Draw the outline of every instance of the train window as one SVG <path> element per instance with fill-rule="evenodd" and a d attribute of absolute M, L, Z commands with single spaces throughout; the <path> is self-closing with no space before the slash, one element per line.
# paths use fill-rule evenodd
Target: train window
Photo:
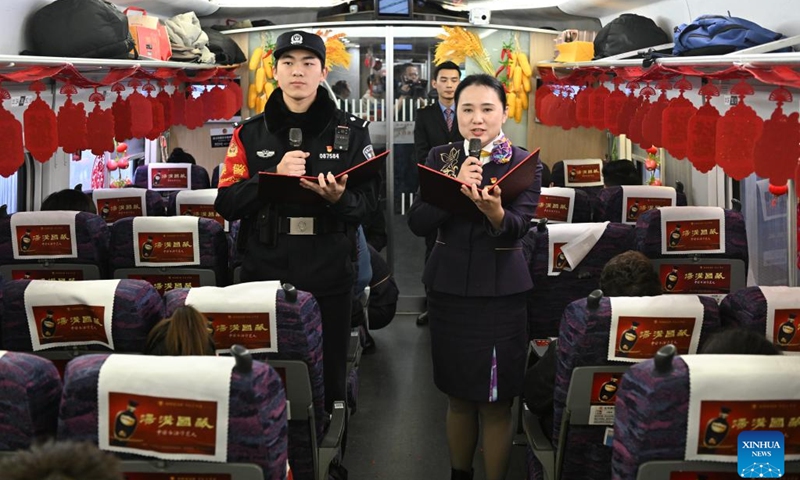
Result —
<path fill-rule="evenodd" d="M 7 214 L 15 213 L 18 209 L 18 185 L 19 171 L 7 178 L 5 177 L 0 177 L 0 205 L 7 205 Z"/>

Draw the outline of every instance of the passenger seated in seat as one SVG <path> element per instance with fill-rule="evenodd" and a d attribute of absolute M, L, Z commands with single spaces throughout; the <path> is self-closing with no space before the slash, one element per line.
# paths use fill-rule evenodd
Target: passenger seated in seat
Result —
<path fill-rule="evenodd" d="M 190 154 L 186 152 L 181 148 L 178 147 L 173 149 L 168 158 L 166 163 L 186 163 L 194 165 L 196 164 L 195 158 Z"/>
<path fill-rule="evenodd" d="M 610 259 L 600 274 L 599 287 L 607 297 L 630 296 L 656 296 L 662 293 L 660 281 L 649 259 L 643 254 L 637 251 L 629 250 Z M 549 438 L 552 434 L 553 428 L 554 403 L 553 396 L 555 384 L 557 358 L 556 354 L 558 341 L 553 340 L 542 358 L 527 370 L 525 377 L 523 395 L 529 410 L 540 418 L 544 432 Z"/>
<path fill-rule="evenodd" d="M 119 460 L 112 454 L 104 452 L 90 442 L 51 441 L 46 443 L 32 446 L 30 450 L 18 451 L 0 462 L 0 471 L 4 480 L 70 480 L 74 479 L 109 480 L 125 480 L 120 468 Z"/>
<path fill-rule="evenodd" d="M 78 184 L 72 189 L 66 189 L 50 194 L 42 203 L 40 210 L 45 211 L 66 210 L 87 212 L 97 214 L 96 207 L 91 197 L 83 193 L 82 188 L 82 184 Z"/>
<path fill-rule="evenodd" d="M 605 186 L 641 185 L 642 183 L 642 177 L 635 165 L 631 160 L 624 159 L 609 162 L 604 165 L 602 172 Z"/>
<path fill-rule="evenodd" d="M 213 330 L 209 319 L 191 306 L 180 306 L 171 317 L 162 320 L 154 326 L 148 335 L 144 353 L 150 355 L 170 356 L 191 355 L 215 355 L 216 349 L 213 340 Z"/>
<path fill-rule="evenodd" d="M 783 353 L 779 348 L 767 339 L 764 334 L 741 328 L 730 328 L 717 332 L 711 336 L 698 353 L 703 354 L 731 354 L 754 355 L 782 355 Z"/>

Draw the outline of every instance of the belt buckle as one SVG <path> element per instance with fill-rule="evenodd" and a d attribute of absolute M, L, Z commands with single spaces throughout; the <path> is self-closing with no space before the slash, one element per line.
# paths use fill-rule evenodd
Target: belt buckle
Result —
<path fill-rule="evenodd" d="M 289 217 L 289 235 L 315 235 L 315 217 Z"/>

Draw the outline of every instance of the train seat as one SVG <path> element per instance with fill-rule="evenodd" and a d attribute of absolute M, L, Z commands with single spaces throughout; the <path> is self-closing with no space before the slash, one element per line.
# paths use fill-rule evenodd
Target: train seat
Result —
<path fill-rule="evenodd" d="M 135 170 L 133 184 L 137 187 L 166 192 L 174 190 L 192 190 L 207 189 L 211 187 L 208 172 L 203 166 L 183 163 L 151 163 L 140 166 Z M 165 178 L 168 175 L 178 175 L 175 179 L 169 177 Z"/>
<path fill-rule="evenodd" d="M 687 206 L 687 199 L 682 184 L 677 189 L 669 186 L 644 186 L 640 185 L 628 186 L 612 186 L 604 188 L 599 192 L 595 206 L 594 217 L 595 221 L 602 221 L 619 222 L 634 225 L 641 214 L 649 210 L 669 206 Z"/>
<path fill-rule="evenodd" d="M 763 334 L 778 347 L 788 352 L 800 352 L 800 335 L 797 331 L 799 325 L 795 320 L 800 313 L 800 287 L 784 287 L 754 286 L 744 288 L 726 296 L 720 304 L 720 311 L 722 326 L 743 328 Z"/>
<path fill-rule="evenodd" d="M 157 192 L 141 188 L 114 188 L 89 190 L 83 192 L 91 196 L 96 207 L 98 214 L 110 225 L 120 218 L 135 216 L 166 216 L 166 203 L 163 197 Z"/>
<path fill-rule="evenodd" d="M 542 187 L 541 193 L 536 213 L 534 217 L 534 221 L 539 219 L 546 218 L 549 223 L 583 223 L 592 221 L 592 209 L 588 194 L 579 188 L 557 187 Z"/>

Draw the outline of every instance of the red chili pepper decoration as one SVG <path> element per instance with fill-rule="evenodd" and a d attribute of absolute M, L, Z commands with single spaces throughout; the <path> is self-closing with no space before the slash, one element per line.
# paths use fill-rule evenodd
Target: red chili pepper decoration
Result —
<path fill-rule="evenodd" d="M 651 86 L 647 85 L 639 92 L 639 97 L 644 97 L 629 123 L 628 132 L 629 139 L 634 143 L 639 144 L 643 149 L 652 145 L 645 145 L 643 130 L 643 123 L 646 115 L 652 106 L 650 100 L 650 96 L 657 94 Z"/>
<path fill-rule="evenodd" d="M 799 112 L 794 112 L 787 116 L 782 109 L 782 104 L 792 102 L 793 98 L 791 93 L 783 86 L 770 93 L 769 100 L 776 102 L 777 106 L 769 119 L 764 122 L 762 135 L 755 144 L 755 152 L 759 152 L 754 159 L 754 170 L 760 177 L 769 178 L 771 184 L 784 185 L 793 176 L 800 154 L 800 125 L 798 125 Z"/>
<path fill-rule="evenodd" d="M 0 158 L 0 176 L 9 177 L 15 173 L 24 163 L 23 135 L 21 123 L 16 119 L 14 115 L 5 109 L 2 100 L 6 100 L 11 98 L 9 93 L 5 88 L 0 88 L 0 150 L 3 154 Z"/>
<path fill-rule="evenodd" d="M 752 108 L 745 104 L 745 97 L 754 93 L 753 87 L 743 80 L 731 88 L 731 93 L 739 97 L 738 104 L 729 109 L 723 117 L 718 121 L 716 136 L 717 163 L 723 168 L 726 174 L 736 180 L 742 180 L 754 171 L 755 142 L 761 135 L 763 128 L 763 121 Z"/>
<path fill-rule="evenodd" d="M 133 137 L 131 130 L 131 116 L 130 105 L 127 99 L 122 97 L 122 93 L 125 89 L 124 85 L 120 83 L 116 83 L 112 85 L 111 90 L 117 93 L 117 97 L 112 105 L 111 109 L 114 119 L 114 137 L 117 142 L 122 142 Z"/>
<path fill-rule="evenodd" d="M 627 96 L 618 87 L 623 81 L 621 77 L 617 75 L 613 78 L 614 90 L 605 98 L 603 121 L 603 128 L 607 128 L 613 135 L 617 136 L 621 134 L 620 115 L 621 111 L 627 100 Z"/>
<path fill-rule="evenodd" d="M 105 100 L 105 96 L 96 90 L 89 97 L 89 101 L 96 102 L 94 107 L 87 117 L 87 146 L 95 156 L 100 156 L 105 152 L 114 151 L 114 117 L 111 109 L 103 109 L 99 103 Z"/>
<path fill-rule="evenodd" d="M 160 103 L 163 111 L 164 125 L 165 130 L 169 129 L 173 124 L 173 102 L 171 97 L 164 89 L 166 82 L 160 79 L 158 83 L 160 91 L 156 97 Z"/>
<path fill-rule="evenodd" d="M 611 93 L 604 83 L 607 79 L 606 74 L 601 74 L 599 78 L 599 84 L 592 92 L 589 103 L 589 117 L 592 127 L 602 130 L 605 128 L 605 102 Z"/>
<path fill-rule="evenodd" d="M 704 98 L 704 104 L 700 107 L 695 115 L 690 118 L 687 129 L 687 139 L 688 147 L 687 156 L 697 170 L 702 173 L 710 171 L 716 164 L 716 130 L 720 115 L 718 110 L 710 104 L 711 97 L 719 96 L 719 89 L 710 82 L 700 88 L 699 92 Z"/>
<path fill-rule="evenodd" d="M 87 148 L 87 135 L 86 114 L 83 103 L 73 103 L 71 96 L 77 93 L 77 89 L 71 84 L 66 84 L 60 89 L 60 93 L 65 94 L 67 98 L 63 106 L 59 108 L 57 119 L 58 125 L 59 146 L 67 153 L 77 153 Z"/>
<path fill-rule="evenodd" d="M 131 133 L 133 138 L 144 138 L 153 128 L 153 118 L 152 105 L 150 101 L 135 88 L 141 85 L 139 81 L 134 79 L 128 83 L 134 91 L 127 98 L 130 106 L 131 116 Z"/>
<path fill-rule="evenodd" d="M 657 87 L 661 92 L 660 96 L 652 105 L 643 119 L 642 130 L 643 142 L 640 146 L 645 147 L 654 145 L 663 146 L 662 138 L 663 112 L 669 106 L 669 101 L 666 95 L 666 91 L 671 89 L 672 87 L 668 80 L 663 79 L 657 83 Z"/>
<path fill-rule="evenodd" d="M 48 88 L 40 81 L 35 81 L 30 85 L 29 90 L 36 92 L 36 98 L 25 111 L 23 116 L 25 147 L 37 161 L 44 163 L 50 159 L 58 148 L 58 131 L 56 114 L 51 108 L 49 104 L 41 99 L 40 92 Z"/>
<path fill-rule="evenodd" d="M 672 156 L 679 160 L 683 159 L 687 156 L 688 150 L 688 131 L 687 126 L 690 119 L 698 111 L 692 102 L 684 97 L 684 92 L 692 89 L 692 83 L 683 78 L 675 83 L 675 88 L 680 90 L 679 96 L 670 100 L 669 104 L 663 113 L 662 138 L 663 145 Z"/>

